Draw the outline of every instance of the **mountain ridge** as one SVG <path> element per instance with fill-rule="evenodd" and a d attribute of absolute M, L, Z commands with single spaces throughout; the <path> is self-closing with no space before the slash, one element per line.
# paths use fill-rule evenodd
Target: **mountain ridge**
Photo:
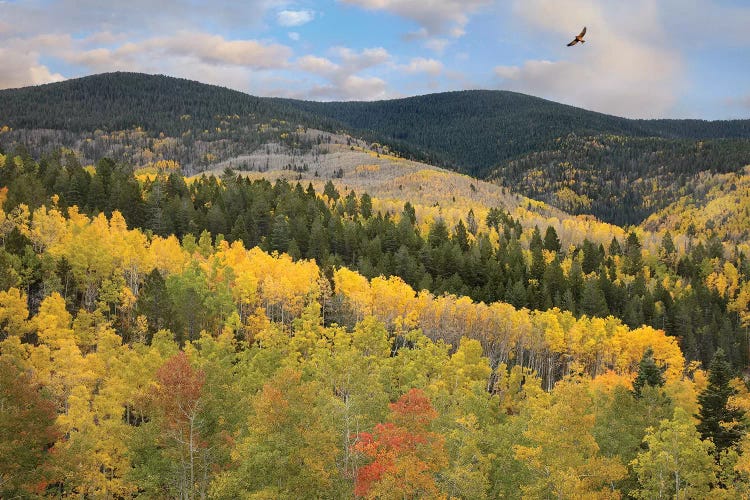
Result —
<path fill-rule="evenodd" d="M 750 120 L 684 120 L 680 119 L 634 120 L 583 109 L 520 93 L 502 90 L 462 90 L 378 101 L 337 101 L 321 102 L 257 96 L 219 86 L 169 76 L 122 72 L 114 72 L 88 76 L 39 86 L 0 90 L 0 123 L 16 128 L 45 128 L 81 131 L 125 129 L 140 126 L 156 134 L 181 129 L 164 123 L 168 117 L 175 118 L 189 114 L 203 125 L 217 114 L 248 114 L 297 121 L 302 125 L 329 130 L 339 127 L 377 142 L 386 142 L 417 159 L 434 161 L 442 166 L 448 165 L 482 178 L 498 163 L 533 151 L 555 139 L 569 134 L 588 135 L 603 133 L 640 137 L 649 136 L 672 139 L 750 138 Z"/>
<path fill-rule="evenodd" d="M 515 92 L 496 90 L 462 90 L 380 101 L 319 102 L 256 96 L 214 85 L 160 75 L 119 72 L 89 76 L 45 85 L 0 91 L 0 124 L 17 130 L 0 136 L 0 148 L 19 144 L 32 147 L 34 154 L 47 154 L 54 145 L 74 149 L 92 163 L 107 155 L 140 167 L 161 159 L 178 161 L 189 174 L 212 168 L 219 163 L 277 145 L 296 155 L 303 155 L 325 139 L 324 133 L 339 133 L 366 140 L 373 151 L 384 147 L 400 156 L 504 184 L 523 195 L 544 201 L 573 214 L 589 214 L 619 225 L 636 224 L 680 197 L 700 172 L 719 173 L 739 172 L 750 160 L 750 120 L 635 120 L 598 113 Z M 316 137 L 304 132 L 309 129 L 323 132 Z"/>

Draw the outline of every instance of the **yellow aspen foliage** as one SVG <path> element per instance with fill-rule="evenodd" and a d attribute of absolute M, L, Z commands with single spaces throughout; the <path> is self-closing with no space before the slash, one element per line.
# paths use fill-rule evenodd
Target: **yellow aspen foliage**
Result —
<path fill-rule="evenodd" d="M 53 348 L 58 348 L 61 343 L 68 339 L 73 337 L 73 332 L 70 328 L 72 318 L 66 309 L 64 300 L 58 293 L 54 293 L 42 302 L 38 313 L 34 319 L 34 325 L 37 329 L 40 342 Z"/>
<path fill-rule="evenodd" d="M 531 498 L 543 498 L 549 496 L 560 498 L 620 498 L 620 493 L 612 487 L 615 482 L 625 477 L 626 469 L 618 459 L 599 455 L 599 447 L 591 433 L 595 422 L 595 415 L 591 413 L 593 405 L 587 380 L 573 377 L 559 383 L 552 394 L 540 394 L 528 403 L 528 426 L 523 436 L 529 441 L 529 445 L 516 445 L 514 449 L 516 459 L 526 464 L 532 473 L 532 481 L 521 486 L 524 496 Z"/>
<path fill-rule="evenodd" d="M 505 363 L 501 363 L 495 370 L 496 379 L 491 391 L 499 397 L 499 407 L 502 412 L 509 415 L 515 415 L 519 414 L 525 401 L 530 398 L 539 397 L 542 392 L 541 385 L 541 380 L 534 374 L 532 370 L 516 365 L 509 369 Z"/>
<path fill-rule="evenodd" d="M 172 235 L 166 238 L 162 238 L 156 237 L 152 239 L 149 248 L 154 267 L 164 276 L 181 273 L 187 266 L 190 257 L 180 244 L 175 236 Z"/>
<path fill-rule="evenodd" d="M 25 236 L 30 236 L 30 214 L 28 206 L 21 204 L 7 213 L 0 208 L 0 238 L 4 242 L 6 237 L 16 228 L 19 232 L 19 233 Z"/>
<path fill-rule="evenodd" d="M 117 402 L 102 405 L 102 401 L 107 399 L 106 391 L 95 396 L 84 386 L 80 385 L 73 388 L 68 399 L 66 411 L 59 416 L 57 422 L 65 436 L 54 446 L 58 459 L 66 465 L 66 474 L 65 481 L 76 494 L 95 497 L 120 496 L 134 494 L 137 488 L 124 479 L 131 466 L 127 457 L 127 436 L 130 429 L 122 420 L 122 405 Z"/>
<path fill-rule="evenodd" d="M 355 317 L 355 322 L 359 322 L 367 316 L 372 315 L 373 301 L 373 297 L 370 285 L 366 278 L 357 273 L 342 267 L 334 272 L 334 285 L 336 292 L 345 297 L 347 303 Z"/>
<path fill-rule="evenodd" d="M 474 384 L 478 383 L 484 386 L 491 372 L 488 361 L 483 355 L 481 344 L 477 340 L 469 339 L 464 336 L 461 340 L 458 348 L 446 365 L 442 380 L 446 381 L 448 390 L 452 394 L 462 389 L 467 390 Z"/>
<path fill-rule="evenodd" d="M 30 237 L 35 250 L 40 252 L 59 243 L 63 238 L 67 227 L 66 220 L 60 211 L 55 208 L 49 210 L 43 205 L 34 211 L 32 221 L 30 232 Z"/>
<path fill-rule="evenodd" d="M 376 277 L 370 282 L 370 289 L 373 297 L 372 306 L 372 313 L 387 325 L 388 330 L 409 330 L 416 326 L 416 309 L 417 302 L 414 290 L 399 277 L 392 276 L 388 278 Z"/>
<path fill-rule="evenodd" d="M 637 373 L 637 367 L 647 347 L 651 347 L 654 351 L 654 359 L 661 365 L 666 367 L 665 378 L 669 381 L 675 381 L 681 379 L 685 365 L 685 361 L 676 339 L 668 336 L 661 330 L 657 330 L 649 326 L 645 326 L 629 331 L 625 328 L 618 328 L 615 332 L 614 343 L 618 352 L 616 363 L 617 368 L 622 371 L 633 373 Z"/>
<path fill-rule="evenodd" d="M 616 387 L 625 387 L 629 390 L 632 390 L 632 376 L 618 373 L 612 370 L 608 370 L 603 373 L 598 375 L 591 380 L 591 388 L 594 393 L 599 392 L 606 394 L 610 394 Z"/>
<path fill-rule="evenodd" d="M 27 305 L 27 295 L 15 287 L 5 291 L 0 291 L 0 331 L 6 335 L 19 337 L 24 335 L 30 331 L 32 327 L 28 321 L 29 313 Z"/>
<path fill-rule="evenodd" d="M 29 344 L 21 343 L 19 336 L 9 336 L 0 342 L 0 359 L 9 361 L 14 365 L 24 370 L 31 370 L 32 367 L 29 360 L 33 347 Z"/>
<path fill-rule="evenodd" d="M 728 307 L 729 311 L 734 311 L 739 314 L 741 323 L 746 329 L 750 327 L 750 281 L 746 281 L 740 286 L 739 291 L 734 299 L 729 302 Z"/>

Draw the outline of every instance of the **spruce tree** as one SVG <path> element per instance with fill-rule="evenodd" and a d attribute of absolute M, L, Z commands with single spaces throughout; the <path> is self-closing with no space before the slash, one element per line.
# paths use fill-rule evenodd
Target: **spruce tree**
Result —
<path fill-rule="evenodd" d="M 561 243 L 555 230 L 553 226 L 548 226 L 545 234 L 543 243 L 545 249 L 553 252 L 559 252 L 561 249 Z"/>
<path fill-rule="evenodd" d="M 364 219 L 369 219 L 372 215 L 372 202 L 371 198 L 367 193 L 363 193 L 360 199 L 360 213 Z"/>
<path fill-rule="evenodd" d="M 740 440 L 746 431 L 743 421 L 744 411 L 739 408 L 729 406 L 729 398 L 735 395 L 736 391 L 730 384 L 732 377 L 731 367 L 722 349 L 717 349 L 709 367 L 708 387 L 697 397 L 701 409 L 698 416 L 700 423 L 696 426 L 703 439 L 711 438 L 716 447 L 716 457 L 720 456 L 723 450 L 730 448 Z"/>
<path fill-rule="evenodd" d="M 609 313 L 609 311 L 605 296 L 599 285 L 599 280 L 595 278 L 585 280 L 581 301 L 581 312 L 589 316 L 606 317 Z"/>
<path fill-rule="evenodd" d="M 459 220 L 459 221 L 455 227 L 453 236 L 452 240 L 460 247 L 463 252 L 465 252 L 469 249 L 468 233 L 464 224 L 463 220 Z"/>
<path fill-rule="evenodd" d="M 649 346 L 644 353 L 639 365 L 638 375 L 633 383 L 633 391 L 636 397 L 641 398 L 642 389 L 646 386 L 657 387 L 662 387 L 665 383 L 664 372 L 666 367 L 660 368 L 655 362 L 653 349 Z"/>

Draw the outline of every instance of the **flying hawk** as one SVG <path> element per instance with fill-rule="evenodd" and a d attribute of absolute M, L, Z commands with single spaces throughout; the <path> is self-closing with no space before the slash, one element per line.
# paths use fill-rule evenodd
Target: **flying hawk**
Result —
<path fill-rule="evenodd" d="M 578 42 L 585 43 L 585 41 L 583 38 L 586 32 L 586 27 L 584 27 L 580 34 L 575 37 L 575 39 L 570 42 L 567 46 L 572 46 L 578 43 Z"/>

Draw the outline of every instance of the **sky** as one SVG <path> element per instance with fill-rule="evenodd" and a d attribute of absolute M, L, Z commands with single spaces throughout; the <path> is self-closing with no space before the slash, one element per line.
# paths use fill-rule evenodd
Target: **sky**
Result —
<path fill-rule="evenodd" d="M 232 88 L 256 95 L 321 100 L 376 100 L 463 89 L 500 89 L 516 91 L 609 114 L 637 118 L 691 118 L 714 119 L 750 118 L 750 0 L 210 0 L 0 0 L 0 89 L 47 83 L 109 71 L 134 71 L 182 77 Z M 566 44 L 586 25 L 586 43 L 567 48 Z"/>

